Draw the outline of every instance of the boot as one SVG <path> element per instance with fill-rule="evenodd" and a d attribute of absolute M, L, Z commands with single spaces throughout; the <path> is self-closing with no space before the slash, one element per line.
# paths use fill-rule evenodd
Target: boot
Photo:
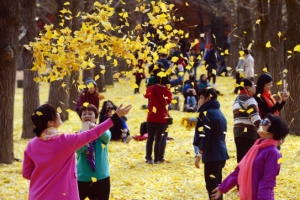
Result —
<path fill-rule="evenodd" d="M 189 104 L 185 104 L 184 107 L 183 112 L 187 112 L 188 108 L 189 108 Z"/>

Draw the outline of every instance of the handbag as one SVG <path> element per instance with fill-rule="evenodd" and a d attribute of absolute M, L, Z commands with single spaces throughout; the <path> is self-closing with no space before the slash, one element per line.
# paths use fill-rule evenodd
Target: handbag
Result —
<path fill-rule="evenodd" d="M 164 107 L 167 112 L 168 116 L 167 120 L 167 124 L 169 125 L 173 124 L 173 118 L 169 115 L 168 111 L 163 104 L 159 99 L 159 98 L 154 88 L 154 84 L 152 87 L 152 89 L 154 92 L 158 100 L 163 107 L 163 109 Z"/>

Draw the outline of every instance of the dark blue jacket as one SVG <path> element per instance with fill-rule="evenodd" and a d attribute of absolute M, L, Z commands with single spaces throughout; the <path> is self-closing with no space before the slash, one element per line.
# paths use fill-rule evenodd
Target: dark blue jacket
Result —
<path fill-rule="evenodd" d="M 199 109 L 199 117 L 196 125 L 195 132 L 194 140 L 193 144 L 199 147 L 199 150 L 203 150 L 202 159 L 203 163 L 219 161 L 224 161 L 229 159 L 226 146 L 225 139 L 227 128 L 227 122 L 225 117 L 220 110 L 220 104 L 217 99 L 213 99 L 203 104 Z"/>

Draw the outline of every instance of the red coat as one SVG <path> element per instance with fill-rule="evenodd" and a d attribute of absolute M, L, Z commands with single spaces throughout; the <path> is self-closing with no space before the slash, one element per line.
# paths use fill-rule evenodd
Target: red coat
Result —
<path fill-rule="evenodd" d="M 147 122 L 150 122 L 167 124 L 167 119 L 168 113 L 166 109 L 166 106 L 171 103 L 172 97 L 172 93 L 171 93 L 169 88 L 165 86 L 159 85 L 152 85 L 147 88 L 146 93 L 144 96 L 145 98 L 149 98 L 149 102 L 148 109 L 149 111 L 147 117 Z M 155 94 L 153 90 L 155 90 L 156 94 Z"/>

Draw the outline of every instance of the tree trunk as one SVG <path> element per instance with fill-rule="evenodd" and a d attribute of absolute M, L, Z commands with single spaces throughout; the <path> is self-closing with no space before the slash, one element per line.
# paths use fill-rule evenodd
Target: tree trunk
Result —
<path fill-rule="evenodd" d="M 255 24 L 255 32 L 254 53 L 254 62 L 255 60 L 254 68 L 254 72 L 258 75 L 262 73 L 262 69 L 265 67 L 268 67 L 269 49 L 265 46 L 268 41 L 269 29 L 268 31 L 269 26 L 269 22 L 268 11 L 269 11 L 268 6 L 268 0 L 257 0 L 257 9 L 259 14 L 258 19 L 260 19 L 261 20 L 259 24 Z"/>
<path fill-rule="evenodd" d="M 94 76 L 99 75 L 99 79 L 95 80 L 97 84 L 98 88 L 99 93 L 100 92 L 104 92 L 106 91 L 105 84 L 105 78 L 104 74 L 101 73 L 101 71 L 102 69 L 98 66 L 97 65 L 95 69 L 94 67 L 94 73 L 96 75 Z M 105 66 L 104 60 L 106 59 L 102 57 L 103 58 L 96 57 L 95 61 L 100 65 L 104 65 Z"/>
<path fill-rule="evenodd" d="M 67 88 L 70 78 L 70 76 L 68 75 L 62 80 L 64 81 L 55 81 L 50 83 L 50 87 L 48 99 L 48 102 L 54 106 L 56 108 L 60 107 L 62 111 L 61 115 L 61 119 L 62 121 L 66 121 L 68 118 L 68 112 L 65 110 L 69 108 L 69 96 L 66 87 L 64 89 L 61 85 L 63 82 L 67 84 Z M 58 8 L 58 9 L 57 13 L 62 14 L 58 12 L 63 9 L 63 4 L 66 2 L 68 2 L 68 0 L 57 0 Z M 59 19 L 58 15 L 54 15 L 57 16 L 55 20 L 54 27 L 58 28 L 59 27 L 59 23 L 60 17 Z M 65 21 L 65 26 L 69 26 L 70 28 L 71 24 L 70 21 L 66 20 Z M 72 1 L 69 1 L 71 4 L 72 6 Z"/>
<path fill-rule="evenodd" d="M 239 27 L 239 32 L 238 30 L 239 36 L 243 38 L 243 47 L 246 48 L 247 48 L 252 41 L 253 39 L 253 32 L 252 28 L 253 24 L 252 16 L 253 14 L 250 9 L 249 7 L 250 3 L 250 0 L 247 0 L 243 1 L 238 1 L 238 5 L 240 21 L 241 24 L 237 27 Z"/>
<path fill-rule="evenodd" d="M 270 4 L 269 15 L 270 19 L 272 18 L 269 23 L 269 36 L 271 44 L 275 49 L 271 48 L 269 51 L 269 71 L 273 78 L 274 82 L 276 82 L 282 79 L 282 74 L 279 74 L 284 70 L 283 53 L 283 46 L 284 42 L 283 42 L 282 38 L 278 37 L 278 31 L 282 32 L 282 0 L 271 0 L 269 6 Z M 277 93 L 279 89 L 278 87 L 273 87 L 275 91 L 273 91 L 273 93 Z"/>
<path fill-rule="evenodd" d="M 32 128 L 33 126 L 31 121 L 31 117 L 32 113 L 39 105 L 39 85 L 32 80 L 38 75 L 30 70 L 32 66 L 32 61 L 33 61 L 31 52 L 22 47 L 22 54 L 24 71 L 23 98 L 23 120 L 22 133 L 21 138 L 31 138 L 35 137 L 35 133 L 33 133 Z M 21 17 L 22 29 L 26 31 L 25 36 L 21 39 L 20 43 L 21 45 L 28 44 L 33 41 L 36 36 L 37 32 L 36 21 L 31 19 L 35 19 L 36 15 L 36 0 L 21 0 Z"/>
<path fill-rule="evenodd" d="M 13 142 L 14 100 L 15 91 L 16 71 L 16 65 L 19 49 L 19 40 L 18 42 L 20 17 L 19 15 L 20 11 L 19 2 L 18 0 L 12 0 L 8 1 L 4 0 L 0 0 L 0 66 L 0 89 L 1 93 L 0 104 L 0 131 L 1 129 L 0 138 L 0 163 L 11 164 L 14 160 L 13 146 Z"/>
<path fill-rule="evenodd" d="M 69 84 L 69 105 L 70 109 L 73 109 L 75 107 L 75 103 L 79 95 L 79 93 L 76 87 L 77 80 L 79 79 L 79 72 L 77 71 L 72 71 L 71 74 L 71 76 Z M 83 9 L 83 1 L 79 0 L 73 0 L 71 8 L 72 16 L 73 16 L 72 27 L 72 32 L 74 33 L 75 31 L 80 29 L 81 25 L 81 19 L 78 17 L 76 17 L 77 14 L 80 10 L 82 13 Z M 74 84 L 73 82 L 74 80 Z"/>
<path fill-rule="evenodd" d="M 289 84 L 288 90 L 290 91 L 291 96 L 284 107 L 284 109 L 281 113 L 285 120 L 290 123 L 290 130 L 291 134 L 300 135 L 300 128 L 299 124 L 300 124 L 299 110 L 300 100 L 299 96 L 300 92 L 300 70 L 299 66 L 300 60 L 300 52 L 293 52 L 294 56 L 286 61 L 286 68 L 289 70 L 287 76 L 287 81 Z M 286 0 L 287 14 L 287 31 L 286 35 L 287 43 L 287 50 L 293 50 L 296 45 L 300 44 L 300 36 L 299 38 L 300 32 L 300 8 L 298 0 Z"/>

